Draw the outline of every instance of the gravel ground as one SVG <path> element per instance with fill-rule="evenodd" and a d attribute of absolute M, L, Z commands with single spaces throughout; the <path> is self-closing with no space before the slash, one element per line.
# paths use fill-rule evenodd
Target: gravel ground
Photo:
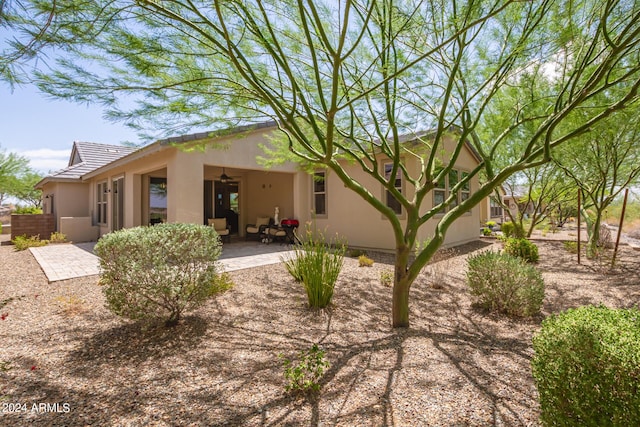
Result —
<path fill-rule="evenodd" d="M 571 307 L 601 303 L 611 307 L 630 307 L 640 302 L 640 253 L 623 246 L 617 269 L 612 273 L 589 261 L 580 266 L 559 242 L 539 242 L 541 259 L 538 266 L 543 273 L 547 287 L 543 313 L 535 319 L 519 320 L 484 313 L 473 308 L 464 284 L 465 254 L 435 262 L 413 285 L 411 299 L 411 328 L 402 331 L 390 329 L 391 290 L 380 283 L 380 273 L 391 270 L 388 257 L 376 256 L 373 268 L 359 267 L 356 259 L 347 259 L 337 285 L 332 308 L 327 311 L 309 311 L 302 288 L 291 279 L 280 264 L 231 273 L 236 287 L 193 313 L 175 328 L 150 327 L 142 330 L 141 325 L 118 318 L 106 310 L 96 276 L 49 284 L 29 251 L 14 252 L 11 246 L 0 247 L 0 425 L 131 426 L 225 425 L 446 426 L 538 426 L 539 407 L 530 368 L 531 339 L 545 316 Z M 332 366 L 322 380 L 322 391 L 314 397 L 286 394 L 280 353 L 289 358 L 318 342 L 326 351 Z M 459 250 L 468 252 L 499 245 L 485 240 Z"/>

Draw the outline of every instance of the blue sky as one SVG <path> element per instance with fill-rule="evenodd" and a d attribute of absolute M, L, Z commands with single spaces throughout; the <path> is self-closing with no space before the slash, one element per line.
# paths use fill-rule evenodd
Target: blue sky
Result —
<path fill-rule="evenodd" d="M 6 84 L 0 84 L 0 149 L 9 152 L 15 152 L 29 159 L 31 167 L 42 173 L 60 169 L 67 166 L 72 145 L 74 140 L 83 141 L 98 142 L 117 145 L 124 141 L 139 143 L 140 141 L 135 132 L 120 124 L 115 124 L 103 119 L 103 108 L 99 105 L 86 106 L 62 100 L 53 100 L 41 93 L 33 86 L 16 87 L 13 92 Z"/>

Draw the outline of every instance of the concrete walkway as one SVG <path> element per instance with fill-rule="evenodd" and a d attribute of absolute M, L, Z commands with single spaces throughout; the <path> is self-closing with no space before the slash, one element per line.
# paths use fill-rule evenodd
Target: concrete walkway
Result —
<path fill-rule="evenodd" d="M 99 274 L 100 270 L 98 257 L 92 252 L 96 242 L 74 244 L 51 244 L 46 246 L 29 248 L 34 257 L 40 265 L 50 283 L 52 282 Z M 227 243 L 223 245 L 223 252 L 220 258 L 220 263 L 227 272 L 259 266 L 273 264 L 281 262 L 281 257 L 289 257 L 295 253 L 289 245 L 272 244 L 268 245 L 257 242 L 239 242 L 237 243 Z"/>

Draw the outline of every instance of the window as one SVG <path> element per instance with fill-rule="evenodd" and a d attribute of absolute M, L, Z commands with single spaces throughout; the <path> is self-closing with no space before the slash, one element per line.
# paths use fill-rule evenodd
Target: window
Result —
<path fill-rule="evenodd" d="M 108 189 L 106 181 L 97 184 L 96 204 L 97 220 L 97 224 L 107 224 L 107 195 Z"/>
<path fill-rule="evenodd" d="M 386 206 L 390 208 L 397 214 L 402 214 L 402 206 L 400 202 L 393 196 L 389 190 L 385 190 L 385 194 Z M 394 187 L 402 194 L 402 178 L 401 171 L 398 167 L 396 174 L 394 183 Z M 388 180 L 391 178 L 391 174 L 393 167 L 393 163 L 385 163 L 384 166 L 385 179 Z"/>
<path fill-rule="evenodd" d="M 437 182 L 433 192 L 433 200 L 434 206 L 442 204 L 451 195 L 451 191 L 460 181 L 468 178 L 469 173 L 452 169 L 447 175 Z M 466 200 L 469 199 L 471 190 L 470 181 L 467 181 L 462 184 L 454 198 L 447 206 L 440 209 L 439 212 L 444 213 L 454 207 Z M 436 171 L 436 175 L 442 170 L 442 169 Z"/>
<path fill-rule="evenodd" d="M 470 198 L 470 181 L 466 181 L 462 186 L 461 190 L 460 191 L 460 202 L 463 202 Z M 460 180 L 464 180 L 468 178 L 468 172 L 460 172 Z"/>
<path fill-rule="evenodd" d="M 436 187 L 434 189 L 434 206 L 437 206 L 443 203 L 446 199 L 447 192 L 446 177 L 444 177 L 436 183 Z M 442 213 L 446 212 L 446 208 L 443 207 L 439 212 Z M 436 175 L 440 173 L 441 170 L 436 171 Z"/>
<path fill-rule="evenodd" d="M 502 217 L 503 212 L 503 208 L 495 197 L 491 197 L 490 200 L 490 216 L 493 217 Z"/>
<path fill-rule="evenodd" d="M 454 169 L 453 169 L 449 172 L 448 179 L 448 186 L 449 192 L 448 194 L 450 195 L 451 190 L 457 185 L 459 181 L 458 180 L 459 178 L 458 171 Z M 450 203 L 448 207 L 449 209 L 454 207 L 458 205 L 458 199 L 459 193 L 457 193 L 454 198 L 452 202 Z"/>
<path fill-rule="evenodd" d="M 314 211 L 316 215 L 327 215 L 327 211 L 326 184 L 326 171 L 316 171 L 313 175 L 313 203 Z"/>
<path fill-rule="evenodd" d="M 167 178 L 161 178 L 151 177 L 149 184 L 149 224 L 154 225 L 159 223 L 163 223 L 167 221 Z"/>

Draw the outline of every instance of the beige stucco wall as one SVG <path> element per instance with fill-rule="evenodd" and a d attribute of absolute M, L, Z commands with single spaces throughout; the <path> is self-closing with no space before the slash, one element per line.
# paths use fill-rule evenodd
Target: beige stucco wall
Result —
<path fill-rule="evenodd" d="M 395 250 L 395 241 L 391 226 L 386 218 L 354 192 L 344 186 L 336 175 L 328 170 L 326 183 L 327 193 L 327 218 L 316 218 L 315 222 L 318 229 L 325 232 L 327 237 L 337 234 L 346 237 L 350 246 L 356 247 Z M 447 233 L 444 246 L 453 246 L 477 239 L 479 235 L 480 209 L 477 205 L 468 213 L 459 218 Z M 379 183 L 355 165 L 344 165 L 350 175 L 364 186 L 375 196 L 380 198 L 384 197 L 384 190 Z M 463 171 L 471 171 L 478 163 L 466 146 L 462 151 L 456 163 L 456 169 Z M 437 223 L 442 216 L 438 215 L 423 225 L 418 234 L 418 241 L 431 239 Z M 409 158 L 404 160 L 413 176 L 417 176 L 418 162 Z M 430 193 L 424 201 L 422 213 L 427 212 L 433 205 L 433 197 Z M 307 197 L 310 204 L 312 199 L 312 178 L 307 176 Z M 408 197 L 412 197 L 414 188 L 404 182 L 403 190 Z M 471 180 L 471 194 L 480 186 L 476 177 Z M 451 150 L 453 145 L 449 142 L 447 149 Z M 407 223 L 401 219 L 403 227 Z M 448 162 L 446 156 L 441 159 Z"/>
<path fill-rule="evenodd" d="M 279 209 L 279 218 L 295 217 L 294 209 L 293 174 L 273 172 L 260 172 L 254 171 L 247 174 L 245 190 L 246 203 L 246 221 L 253 224 L 258 216 L 266 216 L 273 217 L 276 205 Z"/>
<path fill-rule="evenodd" d="M 59 231 L 60 227 L 59 219 L 62 217 L 83 217 L 90 216 L 90 205 L 86 202 L 90 197 L 91 189 L 91 185 L 87 183 L 75 182 L 49 182 L 42 187 L 43 207 L 46 213 L 51 213 L 55 215 L 56 219 L 56 230 Z M 53 199 L 52 212 L 50 207 Z"/>
<path fill-rule="evenodd" d="M 99 230 L 97 226 L 92 225 L 93 222 L 91 217 L 59 217 L 59 231 L 65 235 L 67 240 L 75 243 L 82 242 L 93 241 L 97 240 Z"/>

